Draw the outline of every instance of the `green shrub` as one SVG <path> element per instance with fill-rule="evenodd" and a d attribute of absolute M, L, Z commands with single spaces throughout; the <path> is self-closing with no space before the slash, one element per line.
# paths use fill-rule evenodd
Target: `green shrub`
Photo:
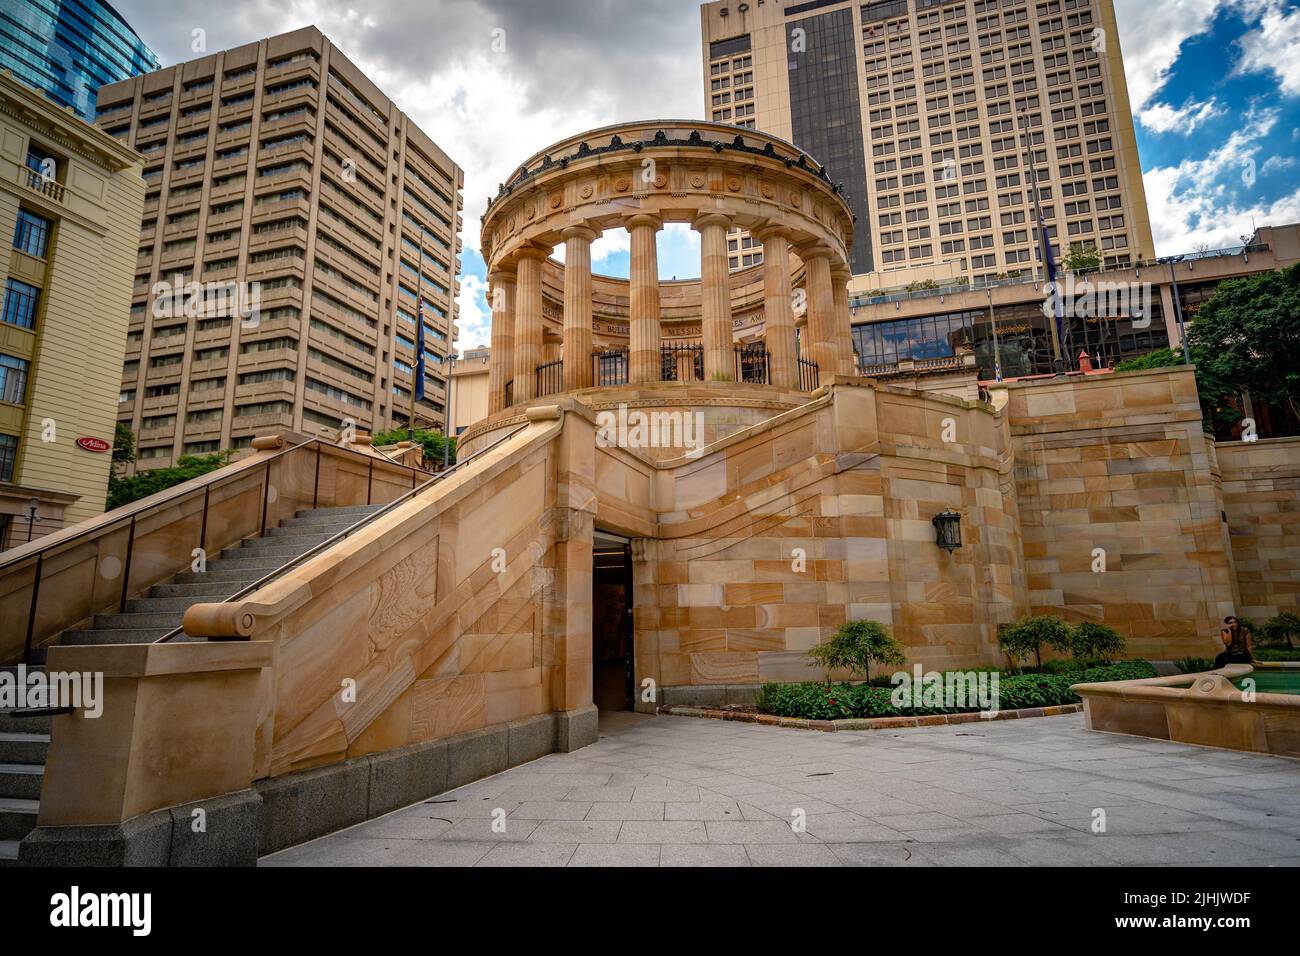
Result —
<path fill-rule="evenodd" d="M 1295 640 L 1300 638 L 1300 617 L 1290 612 L 1283 612 L 1268 620 L 1258 632 L 1264 645 L 1286 648 L 1290 648 Z"/>
<path fill-rule="evenodd" d="M 1300 661 L 1300 649 L 1278 648 L 1257 648 L 1254 652 L 1254 658 L 1259 661 L 1275 662 Z"/>
<path fill-rule="evenodd" d="M 885 626 L 875 621 L 851 621 L 841 625 L 833 637 L 809 650 L 806 655 L 824 668 L 826 675 L 826 685 L 830 685 L 831 670 L 844 669 L 853 675 L 868 678 L 872 663 L 899 665 L 906 663 L 901 646 L 889 633 Z"/>
<path fill-rule="evenodd" d="M 1183 673 L 1197 673 L 1213 669 L 1214 662 L 1211 658 L 1189 657 L 1178 658 L 1173 662 L 1178 669 Z"/>
<path fill-rule="evenodd" d="M 448 457 L 449 465 L 456 462 L 456 437 L 448 438 L 438 431 L 418 428 L 414 430 L 413 441 L 423 447 L 423 455 L 427 461 L 435 463 L 440 467 L 445 453 Z M 374 446 L 389 446 L 408 440 L 408 431 L 404 426 L 374 434 L 371 441 Z"/>
<path fill-rule="evenodd" d="M 980 707 L 974 705 L 961 708 L 894 706 L 891 700 L 892 689 L 866 683 L 826 685 L 818 682 L 764 683 L 758 698 L 759 709 L 773 715 L 819 720 L 897 716 L 921 716 L 946 713 L 979 711 Z M 1104 666 L 1072 671 L 1067 674 L 1026 674 L 1002 676 L 999 682 L 999 708 L 1005 710 L 1076 703 L 1081 699 L 1070 690 L 1072 684 L 1137 679 L 1155 676 L 1155 669 L 1148 661 L 1127 661 Z"/>
<path fill-rule="evenodd" d="M 106 510 L 112 510 L 225 466 L 234 454 L 233 450 L 225 450 L 205 455 L 185 455 L 177 459 L 175 466 L 138 472 L 128 477 L 120 477 L 113 475 L 109 476 Z"/>
<path fill-rule="evenodd" d="M 1122 636 L 1113 629 L 1107 626 L 1088 621 L 1083 621 L 1074 627 L 1071 642 L 1071 653 L 1076 659 L 1110 661 L 1121 655 L 1126 650 L 1126 643 Z"/>
<path fill-rule="evenodd" d="M 1059 617 L 1052 615 L 1030 616 L 1001 628 L 998 635 L 998 646 L 1015 662 L 1027 659 L 1032 655 L 1037 666 L 1042 669 L 1041 649 L 1045 645 L 1063 653 L 1071 652 L 1073 635 L 1069 626 Z"/>

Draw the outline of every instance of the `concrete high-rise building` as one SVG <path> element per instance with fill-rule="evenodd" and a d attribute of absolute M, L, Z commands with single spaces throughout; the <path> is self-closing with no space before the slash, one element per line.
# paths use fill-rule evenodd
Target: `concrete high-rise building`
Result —
<path fill-rule="evenodd" d="M 11 241 L 0 268 L 4 304 L 0 312 L 0 550 L 97 515 L 104 511 L 143 191 L 140 156 L 11 76 L 0 75 L 0 235 Z"/>
<path fill-rule="evenodd" d="M 446 398 L 445 362 L 454 341 L 463 171 L 313 26 L 104 87 L 99 94 L 99 124 L 145 155 L 146 194 L 118 416 L 137 433 L 140 468 L 165 466 L 181 455 L 247 447 L 253 436 L 278 427 L 334 437 L 347 423 L 377 431 L 407 423 L 411 399 L 418 301 L 424 299 L 426 397 L 414 406 L 417 425 L 443 428 Z"/>
<path fill-rule="evenodd" d="M 49 96 L 54 101 L 73 110 L 87 122 L 95 122 L 96 91 L 102 86 L 157 69 L 160 63 L 153 52 L 117 12 L 105 0 L 0 0 L 0 70 L 8 70 L 19 80 Z"/>
<path fill-rule="evenodd" d="M 1095 250 L 1103 266 L 1117 267 L 1155 257 L 1112 0 L 805 0 L 719 0 L 701 6 L 706 117 L 779 135 L 808 150 L 843 185 L 856 217 L 851 293 L 931 281 L 980 280 L 1041 273 L 1035 210 L 1039 205 L 1058 261 L 1074 245 Z M 746 236 L 731 236 L 731 266 L 736 269 L 761 261 L 761 247 Z"/>

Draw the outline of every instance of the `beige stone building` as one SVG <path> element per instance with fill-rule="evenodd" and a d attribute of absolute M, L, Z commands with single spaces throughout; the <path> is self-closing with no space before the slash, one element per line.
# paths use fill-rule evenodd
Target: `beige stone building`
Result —
<path fill-rule="evenodd" d="M 163 467 L 182 454 L 246 448 L 255 433 L 280 426 L 311 434 L 336 435 L 346 421 L 377 431 L 406 423 L 410 409 L 418 298 L 423 297 L 427 397 L 414 409 L 417 423 L 442 428 L 446 413 L 446 362 L 454 339 L 463 172 L 316 28 L 308 27 L 104 87 L 99 93 L 99 126 L 144 154 L 147 187 L 118 416 L 137 432 L 141 467 Z"/>
<path fill-rule="evenodd" d="M 453 360 L 450 365 L 449 413 L 452 423 L 450 434 L 457 435 L 487 415 L 489 394 L 488 386 L 489 358 L 490 350 L 484 346 L 473 349 L 466 349 L 464 355 Z"/>
<path fill-rule="evenodd" d="M 3 310 L 0 314 L 0 550 L 102 513 L 106 496 L 139 217 L 144 194 L 139 155 L 11 77 L 0 74 L 0 233 L 11 240 L 4 261 Z"/>
<path fill-rule="evenodd" d="M 1154 253 L 1112 0 L 812 0 L 797 2 L 716 0 L 701 7 L 707 117 L 775 134 L 798 144 L 821 161 L 844 187 L 856 218 L 852 290 L 888 288 L 926 280 L 982 279 L 1006 274 L 1041 274 L 1036 231 L 1035 192 L 1058 260 L 1075 243 L 1096 249 L 1106 266 L 1153 258 Z M 763 252 L 749 235 L 730 236 L 732 268 L 758 263 Z"/>
<path fill-rule="evenodd" d="M 1035 612 L 1110 625 L 1127 640 L 1127 655 L 1160 660 L 1213 655 L 1224 615 L 1268 616 L 1297 606 L 1300 528 L 1293 505 L 1300 468 L 1300 438 L 1218 443 L 1203 431 L 1194 375 L 1185 367 L 996 382 L 970 397 L 862 376 L 847 368 L 849 216 L 841 194 L 787 142 L 707 122 L 674 120 L 594 129 L 527 159 L 483 216 L 482 249 L 496 293 L 486 416 L 461 434 L 457 468 L 432 478 L 375 451 L 286 434 L 260 436 L 249 458 L 18 551 L 0 567 L 0 658 L 44 659 L 49 669 L 111 674 L 103 720 L 55 717 L 39 804 L 27 809 L 23 862 L 83 860 L 87 853 L 156 863 L 241 862 L 358 822 L 554 751 L 571 751 L 597 739 L 597 712 L 693 703 L 753 703 L 761 682 L 819 679 L 806 653 L 849 620 L 886 623 L 911 664 L 930 670 L 1001 666 L 998 626 Z M 650 240 L 662 221 L 688 221 L 702 231 L 700 280 L 660 283 Z M 589 244 L 601 228 L 633 226 L 633 271 L 623 284 L 590 275 Z M 732 226 L 765 236 L 765 263 L 733 274 L 725 266 L 725 235 Z M 201 801 L 232 821 L 230 841 L 193 840 L 173 823 Z M 215 742 L 158 773 L 157 762 L 201 738 Z M 196 543 L 218 556 L 204 572 L 190 570 Z M 633 176 L 649 158 L 659 175 L 633 190 Z M 90 768 L 115 785 L 88 787 Z M 564 241 L 564 265 L 546 255 Z"/>

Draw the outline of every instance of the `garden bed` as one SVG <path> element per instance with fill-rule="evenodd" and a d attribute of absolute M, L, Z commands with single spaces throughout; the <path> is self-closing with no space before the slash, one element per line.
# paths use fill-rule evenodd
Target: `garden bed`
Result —
<path fill-rule="evenodd" d="M 1065 704 L 1052 706 L 999 711 L 996 715 L 985 717 L 978 712 L 866 718 L 852 718 L 820 720 L 778 716 L 759 712 L 755 707 L 739 707 L 719 709 L 682 706 L 665 706 L 658 709 L 660 714 L 709 718 L 822 731 L 874 730 L 943 725 L 968 724 L 988 720 L 1020 719 L 1078 713 L 1083 710 L 1082 704 Z"/>
<path fill-rule="evenodd" d="M 754 715 L 822 722 L 887 718 L 910 720 L 968 715 L 977 720 L 982 706 L 972 702 L 967 706 L 895 706 L 891 700 L 893 688 L 869 683 L 828 685 L 816 682 L 763 684 Z M 1080 704 L 1080 698 L 1070 687 L 1075 684 L 1141 679 L 1156 676 L 1155 668 L 1144 659 L 1052 673 L 998 674 L 998 711 L 1015 712 Z"/>

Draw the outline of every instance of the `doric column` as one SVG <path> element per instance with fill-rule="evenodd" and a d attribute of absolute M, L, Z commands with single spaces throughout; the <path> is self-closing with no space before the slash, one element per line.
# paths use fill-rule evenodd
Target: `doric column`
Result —
<path fill-rule="evenodd" d="M 567 391 L 591 387 L 593 383 L 592 360 L 592 303 L 591 244 L 600 233 L 586 226 L 576 225 L 564 229 L 561 234 L 565 241 L 565 269 L 563 319 L 563 389 Z"/>
<path fill-rule="evenodd" d="M 657 233 L 663 224 L 659 218 L 648 214 L 640 214 L 630 218 L 626 224 L 631 240 L 629 283 L 630 312 L 629 381 L 633 383 L 658 382 L 662 376 L 660 348 L 660 305 L 656 242 Z"/>
<path fill-rule="evenodd" d="M 541 363 L 543 330 L 542 307 L 542 264 L 549 254 L 548 249 L 530 246 L 518 252 L 517 275 L 513 400 L 515 404 L 536 398 L 536 368 Z"/>
<path fill-rule="evenodd" d="M 765 346 L 769 354 L 769 380 L 772 385 L 788 388 L 797 388 L 799 384 L 795 324 L 792 305 L 789 234 L 781 226 L 770 226 L 751 233 L 763 243 Z"/>
<path fill-rule="evenodd" d="M 735 381 L 735 367 L 731 321 L 729 272 L 727 242 L 727 232 L 731 225 L 730 218 L 718 213 L 706 213 L 696 218 L 692 225 L 701 237 L 701 303 L 704 374 L 705 381 Z"/>
<path fill-rule="evenodd" d="M 838 350 L 835 330 L 834 305 L 831 276 L 831 251 L 818 243 L 810 243 L 802 246 L 797 250 L 804 263 L 807 298 L 807 340 L 804 344 L 804 357 L 817 363 L 819 384 L 827 384 L 838 369 Z"/>
<path fill-rule="evenodd" d="M 851 269 L 845 264 L 836 263 L 831 269 L 831 285 L 834 304 L 833 309 L 834 332 L 838 356 L 838 373 L 844 375 L 855 375 L 857 371 L 853 353 L 853 345 L 848 290 L 848 283 L 852 275 Z"/>
<path fill-rule="evenodd" d="M 513 378 L 516 277 L 513 267 L 500 267 L 493 270 L 489 277 L 489 302 L 492 312 L 489 366 L 489 413 L 495 413 L 507 407 L 506 394 L 506 385 Z"/>

